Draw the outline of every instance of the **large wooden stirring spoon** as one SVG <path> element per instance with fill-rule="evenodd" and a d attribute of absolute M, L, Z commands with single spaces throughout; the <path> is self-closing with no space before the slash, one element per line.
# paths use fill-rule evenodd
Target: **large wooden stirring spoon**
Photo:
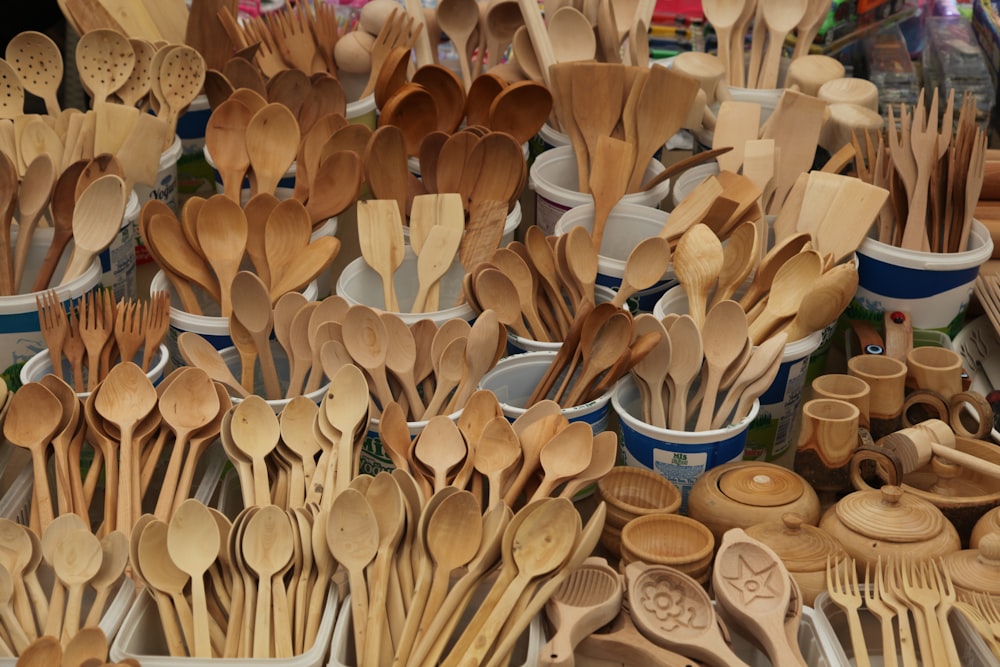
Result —
<path fill-rule="evenodd" d="M 31 247 L 31 241 L 40 218 L 48 206 L 57 175 L 56 168 L 50 156 L 44 153 L 37 156 L 28 167 L 22 180 L 17 206 L 18 235 L 14 251 L 14 289 L 19 289 L 25 271 L 28 253 Z"/>
<path fill-rule="evenodd" d="M 178 507 L 170 521 L 167 534 L 167 550 L 177 567 L 191 577 L 194 641 L 192 657 L 211 658 L 212 654 L 206 593 L 204 582 L 204 574 L 218 556 L 221 538 L 214 518 L 207 508 L 195 499 L 188 499 Z M 275 534 L 274 539 L 277 545 L 280 536 Z"/>
<path fill-rule="evenodd" d="M 470 88 L 472 81 L 472 76 L 467 53 L 467 46 L 469 39 L 473 33 L 480 25 L 480 10 L 476 3 L 471 0 L 444 0 L 437 8 L 437 17 L 440 28 L 452 41 L 458 56 L 462 80 L 466 91 Z"/>
<path fill-rule="evenodd" d="M 129 557 L 129 539 L 123 532 L 116 530 L 109 533 L 101 541 L 103 555 L 100 569 L 89 583 L 95 591 L 95 596 L 88 613 L 82 631 L 98 625 L 104 613 L 105 606 L 114 584 L 120 580 L 122 576 Z"/>
<path fill-rule="evenodd" d="M 798 25 L 804 16 L 808 6 L 808 0 L 772 0 L 768 2 L 761 2 L 763 17 L 767 25 L 768 37 L 768 44 L 757 85 L 761 89 L 776 89 L 782 48 L 787 34 Z"/>
<path fill-rule="evenodd" d="M 673 390 L 670 395 L 670 406 L 668 416 L 667 427 L 676 430 L 685 430 L 686 426 L 688 395 L 692 382 L 700 373 L 703 360 L 703 351 L 701 334 L 691 315 L 682 315 L 674 322 L 669 331 L 672 348 L 671 366 L 668 375 L 673 384 Z"/>
<path fill-rule="evenodd" d="M 592 428 L 584 422 L 573 422 L 560 431 L 544 444 L 540 452 L 539 461 L 543 471 L 543 479 L 532 496 L 532 500 L 550 496 L 557 486 L 583 472 L 590 463 L 593 441 Z"/>
<path fill-rule="evenodd" d="M 45 290 L 48 286 L 66 246 L 73 236 L 72 221 L 76 203 L 75 190 L 76 182 L 87 163 L 81 160 L 74 163 L 65 169 L 59 176 L 54 187 L 50 203 L 50 210 L 54 232 L 50 245 L 31 289 L 34 292 Z"/>
<path fill-rule="evenodd" d="M 348 488 L 335 497 L 327 519 L 327 539 L 330 550 L 336 560 L 347 569 L 351 594 L 351 607 L 357 665 L 369 664 L 365 659 L 366 629 L 369 607 L 369 596 L 364 571 L 376 556 L 379 549 L 379 534 L 377 521 L 371 506 L 365 496 L 357 490 Z"/>
<path fill-rule="evenodd" d="M 250 109 L 236 99 L 228 99 L 213 110 L 205 130 L 205 143 L 221 176 L 225 195 L 235 202 L 239 203 L 244 176 L 250 165 L 250 161 L 246 146 L 246 132 L 253 115 Z"/>
<path fill-rule="evenodd" d="M 11 402 L 3 428 L 4 437 L 15 445 L 29 450 L 32 460 L 32 468 L 34 476 L 33 495 L 37 500 L 40 527 L 43 531 L 52 521 L 54 516 L 47 475 L 47 451 L 51 439 L 58 429 L 61 418 L 61 406 L 58 399 L 40 383 L 29 383 L 7 400 Z"/>
<path fill-rule="evenodd" d="M 620 285 L 611 303 L 619 307 L 624 306 L 628 299 L 637 292 L 651 287 L 661 280 L 666 272 L 670 262 L 671 255 L 669 241 L 658 236 L 654 236 L 644 239 L 635 246 L 628 256 Z"/>
<path fill-rule="evenodd" d="M 429 420 L 420 436 L 416 440 L 414 447 L 414 456 L 434 473 L 434 490 L 438 491 L 448 485 L 448 473 L 461 463 L 467 453 L 467 447 L 461 432 L 452 420 L 443 415 L 436 415 Z"/>
<path fill-rule="evenodd" d="M 66 605 L 61 637 L 65 642 L 79 630 L 84 589 L 86 585 L 99 571 L 103 557 L 100 540 L 88 530 L 79 530 L 68 533 L 56 547 L 52 564 L 57 577 L 67 588 Z"/>
<path fill-rule="evenodd" d="M 213 195 L 203 204 L 197 218 L 197 238 L 207 261 L 218 280 L 220 295 L 221 316 L 228 318 L 232 311 L 231 297 L 233 279 L 238 271 L 245 252 L 248 235 L 248 227 L 246 217 L 240 205 L 221 195 Z"/>
<path fill-rule="evenodd" d="M 272 452 L 280 437 L 280 425 L 276 415 L 263 398 L 252 395 L 234 408 L 230 428 L 233 441 L 242 452 L 251 459 L 253 472 L 254 494 L 257 505 L 263 506 L 271 504 L 266 458 Z"/>
<path fill-rule="evenodd" d="M 246 147 L 251 167 L 254 173 L 257 188 L 254 194 L 261 192 L 274 193 L 281 179 L 294 161 L 300 138 L 299 124 L 287 106 L 277 103 L 272 103 L 255 113 L 247 127 L 246 138 Z"/>
<path fill-rule="evenodd" d="M 695 429 L 699 431 L 709 430 L 715 413 L 717 395 L 723 375 L 732 363 L 741 355 L 747 340 L 747 325 L 746 316 L 741 307 L 734 301 L 727 300 L 719 303 L 709 311 L 702 334 L 704 360 L 708 370 L 707 379 Z"/>
<path fill-rule="evenodd" d="M 614 363 L 631 342 L 631 317 L 623 312 L 617 312 L 602 324 L 590 346 L 581 348 L 582 367 L 572 386 L 572 392 L 560 403 L 566 407 L 578 405 L 586 394 L 591 383 Z"/>

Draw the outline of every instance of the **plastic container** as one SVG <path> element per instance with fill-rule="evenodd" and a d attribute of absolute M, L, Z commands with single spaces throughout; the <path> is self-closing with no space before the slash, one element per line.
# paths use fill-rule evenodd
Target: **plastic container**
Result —
<path fill-rule="evenodd" d="M 947 617 L 962 667 L 992 667 L 997 664 L 997 660 L 973 627 L 961 612 L 953 610 Z M 854 664 L 854 653 L 849 631 L 847 617 L 843 610 L 834 603 L 827 592 L 822 592 L 817 597 L 815 607 L 816 616 L 828 625 L 832 634 L 832 642 L 836 650 L 843 655 L 844 665 Z M 883 659 L 879 618 L 863 606 L 858 611 L 872 667 L 884 664 Z M 898 633 L 896 633 L 897 645 L 897 656 L 899 656 Z M 922 661 L 925 666 L 932 661 Z M 918 661 L 920 652 L 917 646 Z"/>
<path fill-rule="evenodd" d="M 353 619 L 350 610 L 350 597 L 348 594 L 342 607 L 345 611 L 339 616 L 334 633 L 327 667 L 355 667 L 356 657 L 353 633 Z M 539 656 L 541 647 L 544 641 L 541 615 L 533 618 L 527 630 L 517 641 L 506 664 L 527 667 L 534 667 L 540 664 Z M 469 622 L 488 592 L 488 587 L 481 585 L 476 594 L 456 628 L 456 633 L 460 632 Z"/>
<path fill-rule="evenodd" d="M 628 256 L 640 242 L 657 234 L 667 222 L 669 214 L 652 207 L 620 202 L 612 210 L 608 218 L 598 257 L 597 284 L 608 287 L 615 291 L 620 287 Z M 668 289 L 678 284 L 672 272 L 665 265 L 663 279 L 651 287 L 640 291 L 629 298 L 629 309 L 634 312 L 651 312 L 656 303 Z M 555 235 L 567 234 L 573 227 L 583 227 L 592 233 L 594 220 L 594 205 L 590 203 L 578 206 L 566 212 L 555 226 Z"/>
<path fill-rule="evenodd" d="M 377 113 L 374 93 L 370 95 L 347 104 L 346 109 L 346 118 L 350 123 L 364 125 L 373 130 L 376 128 Z"/>
<path fill-rule="evenodd" d="M 170 325 L 165 339 L 170 355 L 170 361 L 175 366 L 186 365 L 177 348 L 177 338 L 182 333 L 188 331 L 200 334 L 218 350 L 233 346 L 229 331 L 228 319 L 219 316 L 219 306 L 200 290 L 196 290 L 200 305 L 207 315 L 193 315 L 182 310 L 180 302 L 166 276 L 162 271 L 158 271 L 151 281 L 150 292 L 167 291 L 170 295 L 171 302 L 170 313 Z M 318 288 L 315 280 L 302 291 L 308 301 L 316 301 L 318 294 Z"/>
<path fill-rule="evenodd" d="M 206 95 L 202 94 L 195 98 L 186 111 L 178 120 L 177 133 L 181 140 L 182 153 L 178 163 L 178 187 L 182 197 L 198 196 L 207 197 L 215 192 L 215 183 L 214 172 L 205 159 L 203 152 L 207 124 L 211 114 L 211 109 Z"/>
<path fill-rule="evenodd" d="M 547 151 L 552 149 L 571 145 L 569 137 L 564 133 L 551 127 L 547 122 L 540 129 L 538 135 L 542 141 L 543 151 Z"/>
<path fill-rule="evenodd" d="M 400 308 L 399 316 L 408 326 L 421 319 L 430 319 L 440 326 L 444 321 L 459 318 L 472 322 L 475 318 L 475 312 L 469 304 L 454 305 L 462 291 L 462 282 L 465 272 L 457 257 L 440 281 L 440 303 L 443 308 L 435 312 L 409 313 L 415 299 L 418 287 L 417 268 L 417 255 L 407 246 L 402 264 L 394 273 L 394 283 Z M 362 256 L 351 261 L 342 271 L 336 286 L 336 294 L 341 296 L 351 305 L 364 305 L 385 311 L 381 277 L 365 261 Z"/>
<path fill-rule="evenodd" d="M 289 376 L 289 365 L 285 351 L 277 341 L 273 339 L 269 341 L 283 397 L 288 384 Z M 234 347 L 228 347 L 219 351 L 220 355 L 230 370 L 238 380 L 241 376 L 241 364 L 238 350 Z M 264 383 L 259 363 L 255 363 L 253 393 L 261 397 L 265 396 Z M 329 386 L 329 381 L 323 383 L 321 387 L 305 396 L 318 405 L 321 401 Z M 279 414 L 292 399 L 283 399 L 265 400 L 275 413 Z M 244 399 L 231 393 L 231 399 L 235 405 L 241 403 Z"/>
<path fill-rule="evenodd" d="M 488 389 L 496 395 L 504 415 L 508 420 L 513 421 L 525 412 L 527 400 L 542 378 L 556 356 L 556 352 L 531 352 L 503 358 L 492 370 L 484 375 L 479 384 L 478 389 Z M 591 425 L 594 435 L 607 429 L 610 403 L 612 391 L 608 391 L 596 399 L 580 405 L 562 409 L 562 413 L 570 422 L 583 421 Z"/>
<path fill-rule="evenodd" d="M 962 326 L 980 266 L 992 256 L 993 242 L 988 231 L 982 223 L 973 218 L 967 251 L 955 253 L 937 253 L 913 251 L 884 244 L 870 237 L 863 241 L 857 251 L 859 284 L 855 297 L 846 310 L 847 317 L 881 324 L 885 312 L 898 310 L 908 312 L 914 329 L 936 329 L 954 337 Z"/>
<path fill-rule="evenodd" d="M 748 433 L 744 458 L 748 460 L 768 461 L 791 469 L 797 435 L 796 428 L 802 396 L 806 383 L 811 356 L 819 347 L 823 339 L 824 331 L 817 331 L 797 341 L 786 343 L 777 376 L 768 389 L 759 397 L 760 409 Z M 661 320 L 668 313 L 688 313 L 687 297 L 683 286 L 679 285 L 665 293 L 654 309 L 654 316 Z"/>
<path fill-rule="evenodd" d="M 704 472 L 721 464 L 742 460 L 750 426 L 757 416 L 760 406 L 759 401 L 755 401 L 747 417 L 738 423 L 725 428 L 696 432 L 658 428 L 641 421 L 642 408 L 639 389 L 630 375 L 620 381 L 612 393 L 611 401 L 618 418 L 626 465 L 649 469 L 662 475 L 678 488 L 682 495 L 681 513 L 686 512 L 688 496 L 693 485 Z"/>
<path fill-rule="evenodd" d="M 36 297 L 38 291 L 0 297 L 0 367 L 7 378 L 17 378 L 21 365 L 37 353 L 47 348 L 41 333 Z M 98 285 L 101 277 L 100 261 L 96 257 L 90 267 L 79 276 L 63 286 L 53 288 L 62 306 L 68 308 L 69 299 L 77 299 Z M 33 238 L 28 254 L 21 287 L 27 290 L 35 278 L 50 244 L 40 234 Z M 65 269 L 70 253 L 65 252 L 54 274 L 53 283 L 58 283 Z M 15 226 L 11 231 L 12 248 L 16 241 L 17 231 Z"/>
<path fill-rule="evenodd" d="M 172 657 L 168 654 L 157 607 L 148 591 L 141 593 L 125 618 L 109 652 L 109 656 L 112 661 L 120 662 L 127 658 L 135 658 L 146 667 L 209 667 L 220 664 L 239 665 L 272 665 L 278 667 L 320 667 L 327 656 L 338 614 L 338 598 L 336 587 L 330 587 L 315 643 L 303 654 L 287 659 L 204 659 Z"/>
<path fill-rule="evenodd" d="M 39 382 L 42 377 L 53 372 L 49 351 L 46 349 L 36 354 L 23 365 L 20 374 L 20 380 L 23 385 L 29 382 Z M 162 380 L 166 366 L 169 360 L 169 354 L 166 346 L 161 344 L 151 363 L 151 369 L 145 374 L 155 386 Z M 62 359 L 61 378 L 71 378 L 73 374 L 68 360 Z M 86 400 L 91 392 L 81 392 L 77 394 L 82 400 Z M 142 352 L 140 351 L 135 360 L 137 364 L 141 362 Z M 84 377 L 86 377 L 86 369 L 84 369 Z"/>
<path fill-rule="evenodd" d="M 177 166 L 182 153 L 182 142 L 180 137 L 175 135 L 174 142 L 160 155 L 159 169 L 155 184 L 151 186 L 137 183 L 134 188 L 140 208 L 146 201 L 154 199 L 162 201 L 168 205 L 174 212 L 179 212 L 178 186 L 178 173 Z"/>
<path fill-rule="evenodd" d="M 294 161 L 285 174 L 280 180 L 274 194 L 279 201 L 291 198 L 295 184 L 296 168 Z M 215 192 L 219 194 L 224 194 L 224 185 L 220 173 L 217 171 L 209 150 L 206 144 L 203 148 L 204 159 L 214 173 Z M 245 176 L 241 189 L 241 203 L 245 206 L 251 197 L 251 192 L 249 179 Z"/>
<path fill-rule="evenodd" d="M 529 184 L 535 191 L 535 224 L 547 235 L 552 234 L 558 221 L 566 211 L 576 206 L 593 202 L 592 196 L 578 191 L 576 160 L 572 147 L 565 146 L 546 151 L 536 159 L 529 172 Z M 623 202 L 648 206 L 656 208 L 668 194 L 670 185 L 668 180 L 647 191 L 628 194 L 623 197 Z M 650 160 L 643 181 L 649 180 L 664 169 L 663 165 L 655 160 Z"/>

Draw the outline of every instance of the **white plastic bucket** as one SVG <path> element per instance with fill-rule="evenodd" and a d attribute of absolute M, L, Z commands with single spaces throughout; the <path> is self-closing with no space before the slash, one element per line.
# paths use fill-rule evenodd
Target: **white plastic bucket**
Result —
<path fill-rule="evenodd" d="M 504 415 L 508 420 L 513 421 L 527 410 L 526 403 L 556 356 L 556 352 L 532 352 L 506 357 L 482 377 L 478 388 L 492 391 L 499 402 Z M 578 406 L 562 409 L 562 414 L 571 422 L 582 421 L 591 425 L 594 435 L 607 429 L 610 401 L 612 392 L 609 390 L 598 398 Z"/>
<path fill-rule="evenodd" d="M 639 390 L 631 376 L 627 376 L 618 383 L 612 394 L 611 401 L 618 418 L 626 465 L 651 470 L 665 477 L 680 490 L 682 495 L 681 514 L 686 512 L 688 496 L 693 485 L 705 471 L 728 462 L 742 460 L 751 425 L 757 418 L 761 403 L 755 401 L 747 417 L 737 423 L 724 428 L 704 431 L 680 431 L 655 427 L 641 420 L 642 408 Z"/>
<path fill-rule="evenodd" d="M 675 180 L 672 192 L 672 202 L 675 207 L 690 194 L 692 190 L 706 180 L 709 176 L 713 176 L 718 174 L 720 170 L 717 162 L 713 161 L 708 163 L 695 166 L 679 175 Z"/>
<path fill-rule="evenodd" d="M 294 161 L 279 182 L 274 194 L 279 201 L 291 198 L 295 186 L 296 164 Z M 205 160 L 212 170 L 214 175 L 215 188 L 215 192 L 219 194 L 224 194 L 224 185 L 220 174 L 217 170 L 207 145 L 203 147 L 203 153 Z M 248 177 L 244 177 L 243 183 L 241 189 L 241 203 L 245 206 L 251 197 L 250 183 Z"/>
<path fill-rule="evenodd" d="M 41 333 L 36 297 L 41 292 L 27 292 L 36 276 L 49 247 L 48 240 L 38 235 L 33 237 L 28 254 L 20 290 L 16 295 L 0 297 L 0 367 L 10 387 L 19 374 L 20 365 L 47 348 Z M 78 299 L 85 293 L 99 285 L 101 274 L 100 263 L 96 257 L 90 267 L 79 276 L 65 285 L 53 288 L 60 303 L 66 310 L 70 299 Z M 59 283 L 71 253 L 68 248 L 54 272 L 53 284 Z M 17 226 L 11 229 L 11 246 L 13 249 L 17 236 Z"/>
<path fill-rule="evenodd" d="M 592 195 L 580 193 L 578 189 L 576 160 L 572 147 L 564 146 L 547 151 L 537 157 L 529 172 L 529 184 L 535 191 L 535 224 L 547 235 L 552 234 L 558 221 L 567 210 L 580 205 L 593 202 Z M 629 194 L 623 197 L 622 201 L 657 208 L 669 192 L 670 184 L 668 179 L 648 191 Z M 647 168 L 643 181 L 647 181 L 663 170 L 663 165 L 655 160 L 651 160 Z"/>
<path fill-rule="evenodd" d="M 516 201 L 514 206 L 508 214 L 505 223 L 499 247 L 503 247 L 514 241 L 516 232 L 522 221 L 522 213 L 520 201 Z M 404 242 L 408 247 L 410 243 L 409 239 L 410 231 L 409 226 L 403 225 L 403 232 Z"/>
<path fill-rule="evenodd" d="M 899 311 L 908 312 L 914 329 L 934 329 L 954 337 L 962 326 L 980 266 L 990 258 L 994 247 L 990 234 L 983 224 L 973 218 L 967 251 L 955 253 L 937 253 L 908 250 L 881 243 L 870 237 L 865 239 L 856 252 L 858 262 L 859 284 L 856 294 L 846 312 L 849 318 L 881 323 L 885 312 Z"/>
<path fill-rule="evenodd" d="M 207 124 L 211 114 L 211 109 L 206 95 L 202 94 L 195 98 L 186 111 L 178 120 L 177 133 L 181 140 L 182 153 L 178 163 L 178 187 L 182 196 L 188 197 L 196 195 L 206 197 L 215 192 L 215 181 L 213 171 L 205 159 L 203 152 Z"/>
<path fill-rule="evenodd" d="M 287 356 L 284 350 L 275 339 L 269 341 L 272 355 L 279 380 L 282 396 L 287 389 L 289 381 L 289 366 Z M 241 376 L 242 366 L 238 350 L 234 347 L 228 347 L 218 351 L 229 369 L 238 380 Z M 259 363 L 255 363 L 253 394 L 265 397 L 265 387 Z M 304 395 L 318 405 L 322 400 L 324 394 L 329 386 L 328 380 L 319 389 Z M 292 399 L 283 399 L 265 400 L 275 414 L 279 414 Z M 242 402 L 244 399 L 230 391 L 230 395 L 234 405 Z"/>
<path fill-rule="evenodd" d="M 475 320 L 475 313 L 469 304 L 454 305 L 462 291 L 462 282 L 465 272 L 457 258 L 440 281 L 439 304 L 444 307 L 438 311 L 422 313 L 409 313 L 418 289 L 417 266 L 417 256 L 410 247 L 406 247 L 403 262 L 394 275 L 394 283 L 400 308 L 399 316 L 408 326 L 421 319 L 430 319 L 439 325 L 451 319 L 459 318 L 469 321 Z M 381 277 L 365 262 L 364 258 L 359 257 L 349 263 L 342 271 L 336 286 L 336 294 L 340 295 L 351 305 L 364 305 L 381 310 L 385 310 Z"/>
<path fill-rule="evenodd" d="M 22 384 L 40 381 L 44 376 L 53 373 L 52 365 L 49 353 L 47 349 L 33 356 L 25 363 L 20 372 L 20 379 Z M 169 353 L 165 345 L 161 344 L 151 363 L 151 369 L 145 374 L 155 387 L 162 380 L 169 357 Z M 61 376 L 68 383 L 72 385 L 72 369 L 65 357 L 62 361 Z M 76 395 L 85 401 L 91 392 L 80 392 Z M 142 357 L 142 350 L 134 360 L 139 365 Z M 84 367 L 84 379 L 86 380 L 87 369 Z"/>
<path fill-rule="evenodd" d="M 544 123 L 539 131 L 538 135 L 541 139 L 543 152 L 559 147 L 570 146 L 570 138 L 564 133 L 551 127 L 548 123 Z"/>
<path fill-rule="evenodd" d="M 795 431 L 811 356 L 818 348 L 825 332 L 817 331 L 797 341 L 786 343 L 777 375 L 768 389 L 759 397 L 760 409 L 748 432 L 744 455 L 745 459 L 771 462 L 790 468 L 794 457 Z M 682 284 L 667 291 L 656 306 L 652 314 L 659 319 L 670 313 L 684 314 L 688 312 L 687 296 Z"/>
<path fill-rule="evenodd" d="M 170 296 L 170 325 L 165 339 L 170 355 L 170 360 L 174 366 L 186 365 L 177 348 L 177 338 L 182 333 L 188 331 L 201 335 L 219 351 L 233 345 L 230 335 L 228 319 L 219 316 L 220 310 L 219 306 L 199 289 L 194 290 L 205 315 L 193 315 L 182 310 L 180 301 L 163 271 L 158 271 L 151 281 L 150 292 L 167 291 Z M 314 280 L 302 292 L 308 301 L 316 301 L 318 294 L 318 288 Z"/>
<path fill-rule="evenodd" d="M 373 130 L 376 128 L 376 124 L 377 114 L 374 93 L 346 105 L 346 118 L 350 123 L 364 125 Z"/>
<path fill-rule="evenodd" d="M 372 416 L 370 420 L 365 438 L 362 444 L 359 470 L 361 474 L 368 474 L 373 476 L 383 471 L 391 471 L 395 469 L 390 457 L 386 451 L 380 437 L 380 420 Z M 411 440 L 421 433 L 430 420 L 407 422 L 408 432 Z M 462 410 L 447 415 L 449 419 L 456 423 L 462 414 Z"/>
<path fill-rule="evenodd" d="M 651 207 L 623 202 L 618 203 L 612 210 L 607 221 L 598 257 L 598 271 L 596 283 L 616 291 L 620 286 L 628 256 L 640 242 L 658 234 L 669 218 L 669 213 Z M 665 266 L 662 280 L 651 287 L 636 293 L 629 300 L 629 308 L 634 312 L 651 312 L 656 303 L 667 289 L 678 284 L 671 271 Z M 567 234 L 573 227 L 583 227 L 589 231 L 593 231 L 594 215 L 594 205 L 590 203 L 578 206 L 566 212 L 555 226 L 555 235 Z"/>

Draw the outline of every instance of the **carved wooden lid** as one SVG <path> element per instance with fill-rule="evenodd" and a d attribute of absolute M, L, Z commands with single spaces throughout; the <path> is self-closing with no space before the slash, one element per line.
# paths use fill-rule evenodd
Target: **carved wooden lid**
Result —
<path fill-rule="evenodd" d="M 791 503 L 799 499 L 804 493 L 803 480 L 792 471 L 773 465 L 750 465 L 726 471 L 720 478 L 718 483 L 720 491 L 734 501 L 747 505 L 763 507 L 777 507 Z"/>
<path fill-rule="evenodd" d="M 945 527 L 947 520 L 938 508 L 931 503 L 912 494 L 907 494 L 898 486 L 887 485 L 877 490 L 853 492 L 839 501 L 835 507 L 836 515 L 847 529 L 867 537 L 890 542 L 911 543 L 926 541 L 938 535 Z"/>
<path fill-rule="evenodd" d="M 843 545 L 834 537 L 825 531 L 806 523 L 799 513 L 787 512 L 781 516 L 781 520 L 762 523 L 751 526 L 745 530 L 748 535 L 771 547 L 779 556 L 790 572 L 808 572 L 825 570 L 828 556 L 836 560 L 844 556 Z"/>
<path fill-rule="evenodd" d="M 945 556 L 945 560 L 948 566 L 954 583 L 956 587 L 972 591 L 983 592 L 993 595 L 1000 595 L 1000 533 L 994 532 L 983 537 L 977 549 L 961 550 Z"/>

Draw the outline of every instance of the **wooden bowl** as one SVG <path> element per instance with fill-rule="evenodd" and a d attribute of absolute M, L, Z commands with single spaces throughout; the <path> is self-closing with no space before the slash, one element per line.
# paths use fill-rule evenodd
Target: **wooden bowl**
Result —
<path fill-rule="evenodd" d="M 623 559 L 666 565 L 685 571 L 700 571 L 705 564 L 710 564 L 715 548 L 715 539 L 710 530 L 698 521 L 681 515 L 669 514 L 653 514 L 633 519 L 622 529 L 621 540 Z"/>
<path fill-rule="evenodd" d="M 644 515 L 676 513 L 681 503 L 681 495 L 678 489 L 668 480 L 655 472 L 641 468 L 620 466 L 614 468 L 597 482 L 598 496 L 607 503 L 607 515 L 606 524 L 620 528 L 633 519 Z"/>

